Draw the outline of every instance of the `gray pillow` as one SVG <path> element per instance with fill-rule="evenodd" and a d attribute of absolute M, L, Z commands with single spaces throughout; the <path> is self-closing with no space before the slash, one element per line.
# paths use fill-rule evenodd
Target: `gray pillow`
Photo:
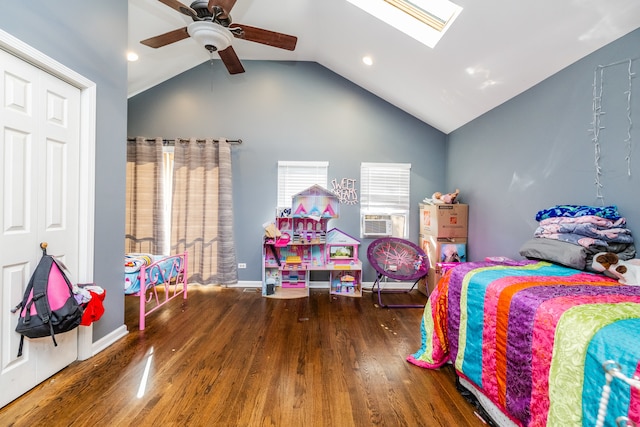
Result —
<path fill-rule="evenodd" d="M 520 255 L 529 259 L 543 260 L 580 270 L 584 270 L 587 264 L 586 260 L 588 253 L 585 247 L 558 240 L 543 238 L 533 238 L 524 243 L 520 250 Z"/>

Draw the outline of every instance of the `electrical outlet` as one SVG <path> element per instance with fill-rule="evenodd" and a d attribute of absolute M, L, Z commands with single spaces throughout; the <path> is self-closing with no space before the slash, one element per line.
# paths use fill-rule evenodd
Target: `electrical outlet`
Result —
<path fill-rule="evenodd" d="M 247 266 L 246 263 L 238 263 L 238 269 L 246 269 Z"/>

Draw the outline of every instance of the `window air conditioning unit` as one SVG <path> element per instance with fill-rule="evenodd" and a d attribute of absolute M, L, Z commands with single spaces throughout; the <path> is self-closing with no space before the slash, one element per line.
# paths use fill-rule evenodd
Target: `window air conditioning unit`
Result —
<path fill-rule="evenodd" d="M 391 215 L 364 215 L 362 228 L 363 232 L 363 237 L 387 237 L 392 236 L 393 230 L 392 219 Z"/>

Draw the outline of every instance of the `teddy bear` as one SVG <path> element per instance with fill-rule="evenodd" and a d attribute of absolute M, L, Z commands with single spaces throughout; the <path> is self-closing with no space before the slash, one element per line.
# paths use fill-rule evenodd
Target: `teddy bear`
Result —
<path fill-rule="evenodd" d="M 607 252 L 600 252 L 593 257 L 592 268 L 596 271 L 601 272 L 611 277 L 618 279 L 619 283 L 629 285 L 640 286 L 640 259 L 621 260 L 615 253 Z"/>
<path fill-rule="evenodd" d="M 460 191 L 461 190 L 457 189 L 452 193 L 443 194 L 440 192 L 436 192 L 432 195 L 432 199 L 433 203 L 440 204 L 451 204 L 455 203 Z"/>

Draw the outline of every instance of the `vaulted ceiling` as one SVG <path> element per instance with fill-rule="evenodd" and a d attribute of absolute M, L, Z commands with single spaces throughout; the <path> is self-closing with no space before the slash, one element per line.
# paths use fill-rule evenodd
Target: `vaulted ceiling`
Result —
<path fill-rule="evenodd" d="M 439 130 L 447 134 L 524 91 L 597 49 L 640 27 L 640 0 L 538 0 L 534 2 L 495 0 L 458 0 L 454 2 L 464 9 L 435 48 L 429 48 L 345 0 L 238 0 L 231 12 L 233 22 L 298 36 L 297 46 L 293 52 L 234 38 L 232 45 L 240 60 L 269 60 L 312 61 L 320 64 Z M 210 54 L 191 37 L 157 49 L 141 45 L 139 41 L 188 25 L 192 19 L 156 0 L 129 0 L 129 49 L 139 54 L 139 61 L 129 63 L 128 92 L 131 97 L 210 59 Z M 367 66 L 361 61 L 364 54 L 372 57 L 373 65 Z M 228 72 L 222 65 L 218 72 Z M 187 6 L 190 0 L 181 0 Z"/>

